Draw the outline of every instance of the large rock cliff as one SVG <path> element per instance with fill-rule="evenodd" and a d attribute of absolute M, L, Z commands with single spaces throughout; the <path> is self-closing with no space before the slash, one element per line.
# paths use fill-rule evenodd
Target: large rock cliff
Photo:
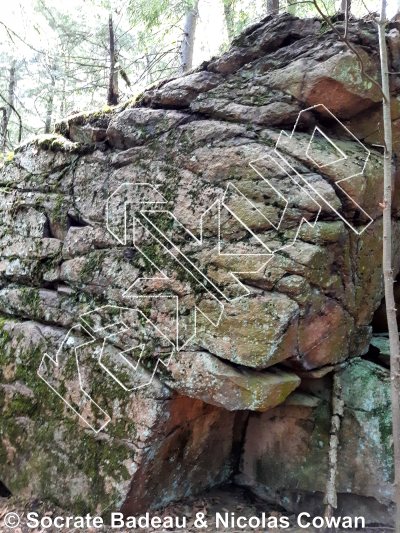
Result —
<path fill-rule="evenodd" d="M 12 492 L 50 499 L 65 507 L 94 512 L 115 504 L 132 513 L 158 506 L 232 478 L 288 508 L 296 509 L 295 500 L 317 505 L 324 488 L 328 450 L 330 372 L 340 367 L 345 384 L 346 415 L 341 437 L 343 445 L 338 489 L 361 508 L 372 497 L 376 516 L 382 517 L 391 503 L 391 464 L 387 368 L 358 359 L 369 351 L 374 313 L 382 301 L 381 242 L 382 153 L 377 145 L 383 141 L 380 109 L 379 70 L 376 30 L 370 21 L 351 22 L 348 36 L 363 61 L 363 75 L 357 58 L 320 19 L 301 20 L 285 14 L 262 21 L 242 34 L 227 52 L 183 77 L 162 83 L 119 107 L 69 117 L 56 126 L 56 134 L 40 137 L 17 149 L 14 158 L 1 169 L 0 290 L 1 333 L 0 436 L 0 479 Z M 399 265 L 399 195 L 397 186 L 394 199 L 395 261 Z M 393 127 L 399 132 L 400 103 L 397 78 L 393 76 Z M 368 472 L 377 469 L 383 474 L 364 484 L 360 464 L 364 459 Z M 360 463 L 354 464 L 353 447 L 358 449 Z"/>

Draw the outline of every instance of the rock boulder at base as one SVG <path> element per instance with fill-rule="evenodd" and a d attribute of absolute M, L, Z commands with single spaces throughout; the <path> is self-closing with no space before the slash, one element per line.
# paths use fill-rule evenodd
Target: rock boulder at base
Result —
<path fill-rule="evenodd" d="M 321 380 L 305 380 L 302 385 L 302 391 L 293 393 L 283 404 L 265 413 L 250 415 L 246 433 L 243 456 L 237 482 L 251 487 L 257 494 L 296 513 L 306 510 L 316 514 L 322 509 L 327 477 L 331 411 L 330 400 L 329 375 Z M 392 523 L 393 500 L 394 496 L 391 424 L 390 378 L 388 370 L 368 361 L 354 359 L 350 365 L 339 373 L 343 389 L 344 413 L 339 434 L 337 485 L 338 499 L 337 516 L 364 516 L 367 522 Z"/>

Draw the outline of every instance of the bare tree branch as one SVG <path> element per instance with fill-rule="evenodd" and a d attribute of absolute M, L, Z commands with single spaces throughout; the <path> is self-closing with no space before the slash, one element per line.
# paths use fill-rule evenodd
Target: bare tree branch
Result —
<path fill-rule="evenodd" d="M 396 507 L 396 533 L 400 533 L 400 352 L 399 331 L 397 321 L 396 305 L 394 293 L 393 263 L 392 212 L 392 184 L 393 162 L 393 139 L 389 80 L 388 71 L 388 50 L 386 40 L 386 27 L 387 23 L 386 8 L 386 0 L 381 0 L 381 11 L 378 26 L 382 88 L 384 96 L 383 101 L 384 157 L 384 191 L 382 209 L 383 207 L 383 247 L 382 256 L 386 312 L 389 336 L 391 385 L 392 413 L 392 426 L 394 457 L 394 496 Z"/>
<path fill-rule="evenodd" d="M 22 138 L 22 120 L 21 116 L 14 106 L 15 105 L 10 104 L 4 96 L 0 93 L 0 97 L 4 102 L 8 106 L 12 109 L 17 116 L 19 121 L 19 128 L 18 139 L 18 143 L 20 143 Z"/>

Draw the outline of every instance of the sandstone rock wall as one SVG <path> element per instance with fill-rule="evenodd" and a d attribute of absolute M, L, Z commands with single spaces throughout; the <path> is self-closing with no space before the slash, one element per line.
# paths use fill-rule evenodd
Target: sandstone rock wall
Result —
<path fill-rule="evenodd" d="M 117 108 L 70 117 L 58 125 L 56 134 L 36 139 L 17 150 L 13 161 L 1 168 L 0 291 L 1 332 L 0 439 L 0 479 L 11 490 L 54 500 L 60 505 L 81 510 L 98 510 L 116 504 L 131 512 L 158 506 L 229 479 L 236 470 L 244 437 L 242 481 L 288 505 L 274 493 L 292 488 L 279 476 L 270 484 L 268 470 L 275 461 L 285 462 L 286 448 L 278 456 L 273 439 L 255 450 L 254 441 L 272 434 L 281 417 L 292 425 L 292 407 L 304 393 L 294 392 L 342 363 L 369 350 L 372 316 L 382 300 L 381 235 L 382 157 L 376 145 L 381 134 L 379 89 L 361 74 L 357 59 L 320 20 L 300 20 L 286 14 L 263 20 L 240 36 L 229 51 L 181 78 L 164 82 Z M 359 21 L 350 23 L 350 38 L 364 59 L 365 71 L 378 80 L 377 34 L 369 22 Z M 310 423 L 318 409 L 325 409 L 318 455 L 326 457 L 328 400 L 307 392 L 304 418 Z M 389 473 L 379 479 L 379 493 L 362 492 L 384 506 L 390 504 Z M 305 493 L 321 490 L 323 470 L 315 485 L 293 468 L 293 484 Z M 399 236 L 398 187 L 394 199 L 394 236 Z M 399 97 L 393 80 L 393 107 L 398 108 Z M 349 379 L 348 399 L 359 395 Z M 359 489 L 343 480 L 343 491 Z M 344 438 L 355 439 L 351 423 Z M 302 461 L 307 454 L 302 448 L 295 460 Z M 312 437 L 294 432 L 301 442 Z M 278 422 L 271 423 L 271 413 L 279 413 Z M 399 265 L 398 237 L 394 256 Z"/>

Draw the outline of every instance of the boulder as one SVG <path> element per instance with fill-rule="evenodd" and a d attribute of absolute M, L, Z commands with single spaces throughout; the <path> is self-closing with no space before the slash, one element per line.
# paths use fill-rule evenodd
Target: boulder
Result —
<path fill-rule="evenodd" d="M 81 366 L 90 382 L 90 396 L 108 413 L 96 411 L 92 417 L 85 416 L 91 405 L 82 406 L 83 398 L 73 361 L 67 359 L 68 371 L 64 384 L 68 393 L 64 398 L 77 409 L 75 413 L 55 393 L 31 368 L 39 368 L 45 351 L 50 349 L 51 340 L 56 348 L 64 334 L 62 329 L 31 321 L 17 322 L 2 323 L 0 354 L 2 381 L 0 388 L 0 406 L 2 414 L 0 425 L 0 466 L 2 482 L 15 494 L 28 498 L 36 498 L 38 494 L 66 509 L 73 509 L 84 514 L 89 511 L 101 514 L 107 506 L 124 507 L 127 511 L 140 513 L 185 496 L 196 486 L 204 489 L 224 481 L 232 474 L 232 451 L 236 438 L 233 434 L 235 414 L 197 400 L 178 396 L 157 380 L 153 380 L 152 385 L 135 393 L 128 393 L 114 386 L 114 380 L 106 373 L 100 376 L 95 365 L 90 365 L 91 351 L 80 351 Z M 84 420 L 105 422 L 111 414 L 106 431 L 93 431 Z M 182 462 L 186 465 L 184 470 L 178 466 Z M 58 386 L 54 375 L 52 385 Z"/>
<path fill-rule="evenodd" d="M 250 414 L 242 474 L 263 488 L 271 465 L 281 465 L 272 490 L 281 491 L 286 464 L 294 465 L 290 485 L 305 494 L 321 490 L 323 471 L 316 477 L 314 457 L 306 467 L 303 439 L 309 439 L 321 464 L 326 460 L 328 398 L 302 390 L 300 397 L 291 394 L 311 380 L 328 385 L 320 376 L 368 352 L 374 313 L 382 301 L 381 251 L 382 243 L 382 156 L 374 144 L 378 133 L 365 125 L 379 106 L 376 30 L 366 21 L 350 21 L 348 38 L 363 58 L 368 78 L 359 71 L 356 58 L 321 21 L 284 15 L 265 18 L 238 37 L 228 51 L 181 78 L 164 81 L 118 107 L 70 116 L 56 126 L 56 133 L 31 140 L 0 168 L 0 182 L 5 192 L 0 199 L 0 312 L 1 318 L 0 431 L 0 479 L 13 492 L 31 494 L 84 513 L 116 504 L 128 511 L 156 507 L 230 479 L 236 469 L 245 423 Z M 364 411 L 347 400 L 346 440 L 358 446 L 372 469 L 382 466 L 380 426 L 380 403 L 364 421 Z M 360 466 L 343 450 L 353 481 L 342 472 L 340 490 L 357 498 L 375 498 L 377 515 L 390 504 L 389 467 L 363 488 Z M 393 222 L 395 276 L 400 265 L 400 225 L 396 192 Z M 282 457 L 273 435 L 293 432 L 297 448 Z M 361 450 L 362 421 L 371 425 L 369 439 L 378 438 L 378 449 Z M 379 372 L 373 367 L 364 394 L 383 384 Z M 349 365 L 349 374 L 366 363 Z M 315 419 L 316 434 L 309 435 Z"/>
<path fill-rule="evenodd" d="M 270 371 L 258 372 L 247 368 L 230 365 L 206 352 L 179 352 L 169 365 L 170 379 L 168 383 L 176 390 L 185 396 L 201 398 L 204 402 L 222 407 L 230 411 L 246 410 L 259 411 L 266 411 L 279 404 L 299 385 L 300 379 L 296 374 L 274 368 Z"/>

